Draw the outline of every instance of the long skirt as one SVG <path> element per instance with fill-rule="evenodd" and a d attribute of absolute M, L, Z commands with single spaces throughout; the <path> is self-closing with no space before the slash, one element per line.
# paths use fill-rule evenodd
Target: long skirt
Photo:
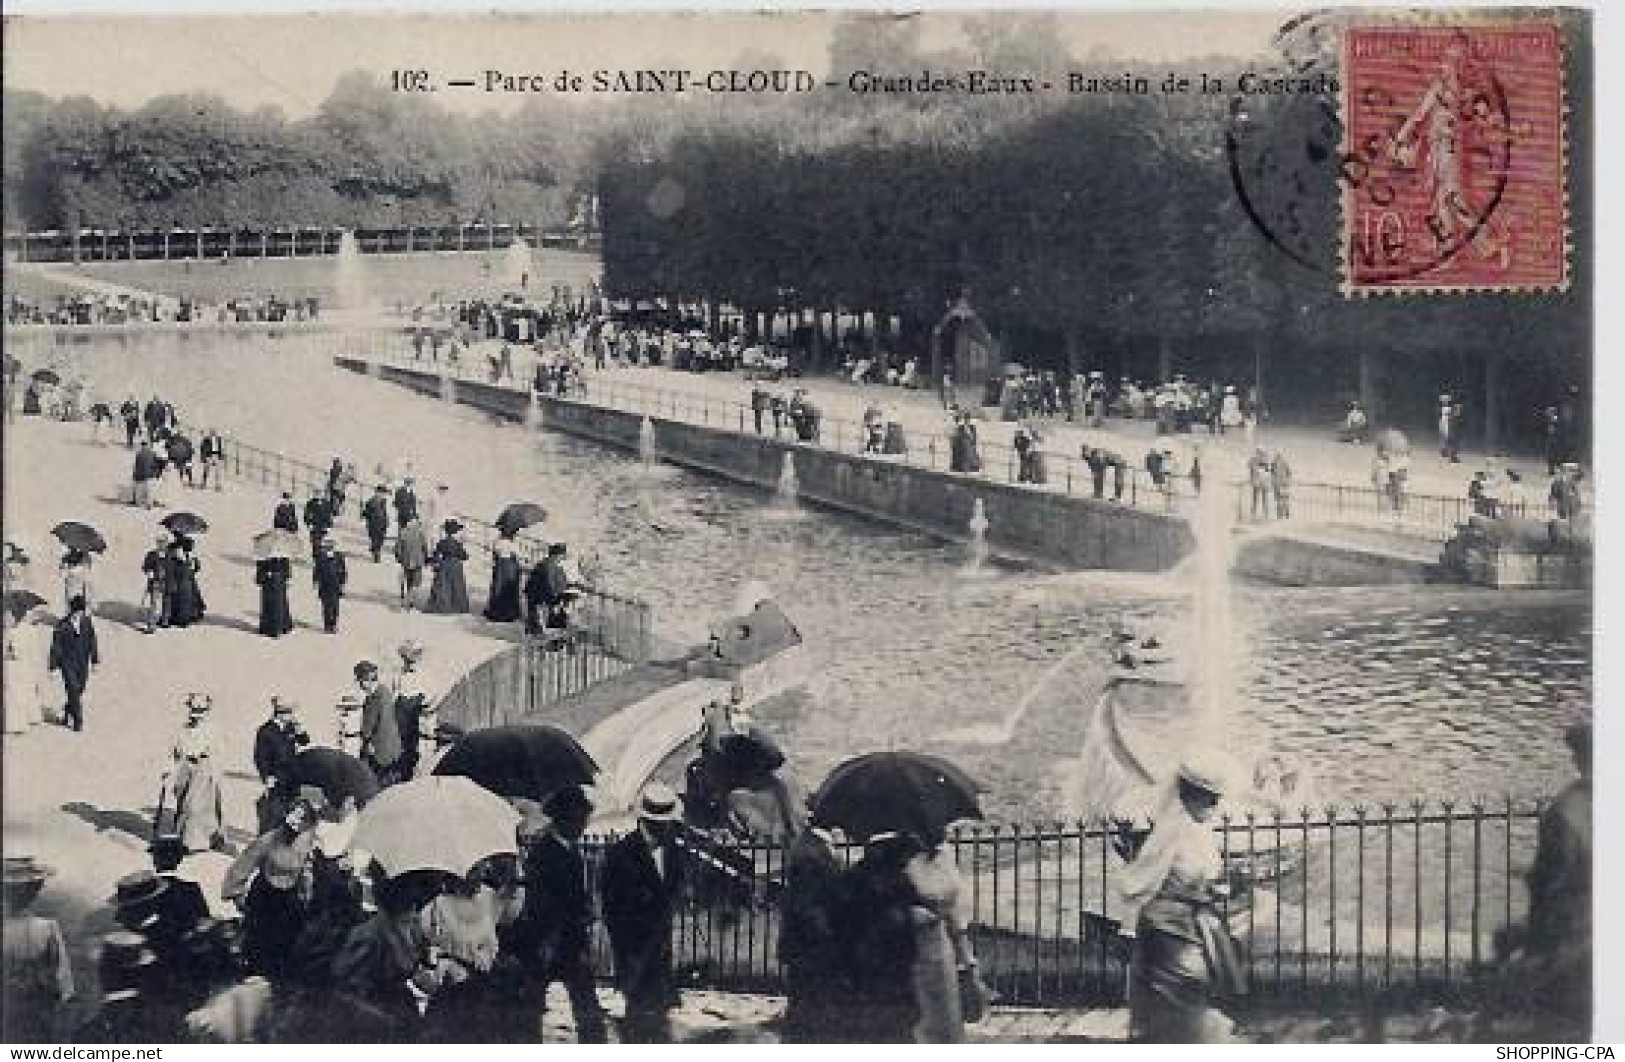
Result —
<path fill-rule="evenodd" d="M 306 906 L 294 889 L 280 889 L 270 886 L 260 874 L 251 886 L 244 901 L 243 940 L 244 958 L 254 972 L 262 974 L 274 982 L 280 981 L 288 969 L 294 945 L 305 925 L 308 913 Z"/>
<path fill-rule="evenodd" d="M 209 850 L 215 843 L 224 839 L 223 808 L 221 792 L 212 767 L 207 760 L 196 762 L 182 759 L 171 778 L 165 817 L 168 821 L 159 823 L 160 832 L 179 835 L 188 852 Z"/>
<path fill-rule="evenodd" d="M 206 611 L 206 603 L 202 597 L 196 577 L 188 572 L 175 580 L 169 592 L 168 623 L 173 627 L 186 627 L 202 619 Z"/>
<path fill-rule="evenodd" d="M 1190 919 L 1194 932 L 1189 936 L 1159 928 L 1155 920 L 1142 916 L 1138 923 L 1130 973 L 1131 1039 L 1142 1042 L 1194 1044 L 1230 1042 L 1232 1024 L 1216 1005 L 1242 988 L 1240 968 L 1231 938 L 1216 914 L 1203 910 Z"/>
<path fill-rule="evenodd" d="M 259 629 L 260 634 L 272 637 L 277 637 L 290 632 L 294 629 L 288 600 L 286 582 L 280 582 L 267 585 L 261 587 L 261 607 Z"/>
<path fill-rule="evenodd" d="M 462 562 L 455 560 L 442 560 L 436 566 L 428 600 L 424 607 L 424 612 L 446 614 L 469 613 L 470 605 Z"/>
<path fill-rule="evenodd" d="M 491 587 L 485 614 L 486 618 L 494 622 L 511 622 L 520 619 L 523 614 L 521 599 L 521 576 L 519 561 L 513 557 L 502 557 L 495 562 L 492 573 Z"/>

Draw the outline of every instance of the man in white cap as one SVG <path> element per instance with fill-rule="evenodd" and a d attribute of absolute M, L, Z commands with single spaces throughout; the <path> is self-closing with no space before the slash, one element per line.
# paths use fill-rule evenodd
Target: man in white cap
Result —
<path fill-rule="evenodd" d="M 1459 463 L 1460 443 L 1460 425 L 1463 415 L 1463 409 L 1460 403 L 1454 400 L 1450 394 L 1441 394 L 1438 424 L 1441 456 L 1454 463 Z"/>
<path fill-rule="evenodd" d="M 625 1016 L 621 1028 L 622 1043 L 655 1043 L 671 1041 L 669 1013 L 680 1002 L 673 969 L 672 926 L 682 875 L 675 841 L 682 822 L 682 803 L 674 790 L 657 781 L 644 788 L 637 806 L 637 828 L 613 844 L 605 853 L 599 884 L 604 922 L 610 936 L 617 984 L 625 998 Z"/>

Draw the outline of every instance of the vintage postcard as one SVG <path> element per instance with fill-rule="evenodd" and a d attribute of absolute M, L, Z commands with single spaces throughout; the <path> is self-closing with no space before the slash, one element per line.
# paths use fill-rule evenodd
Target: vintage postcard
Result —
<path fill-rule="evenodd" d="M 4 1032 L 8 1043 L 1575 1043 L 1598 1038 L 1592 884 L 1595 58 L 1587 8 L 1402 8 L 8 16 L 4 24 Z"/>

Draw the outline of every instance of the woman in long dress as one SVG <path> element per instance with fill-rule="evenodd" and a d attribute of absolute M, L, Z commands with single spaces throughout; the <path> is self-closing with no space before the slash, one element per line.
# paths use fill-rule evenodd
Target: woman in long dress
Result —
<path fill-rule="evenodd" d="M 291 563 L 286 557 L 270 557 L 256 562 L 255 578 L 260 590 L 260 612 L 259 633 L 265 636 L 276 638 L 293 631 L 293 625 L 288 599 L 287 587 L 291 574 Z"/>
<path fill-rule="evenodd" d="M 282 982 L 294 956 L 294 948 L 309 918 L 312 889 L 311 866 L 316 824 L 315 800 L 321 793 L 301 791 L 282 824 L 254 841 L 230 866 L 221 887 L 222 898 L 238 903 L 243 912 L 243 955 L 250 968 L 274 982 Z"/>
<path fill-rule="evenodd" d="M 4 615 L 4 689 L 0 709 L 3 714 L 3 731 L 8 734 L 20 734 L 45 720 L 46 661 L 45 647 L 40 638 L 40 628 L 6 611 Z"/>
<path fill-rule="evenodd" d="M 179 836 L 187 852 L 210 850 L 224 843 L 223 805 L 221 793 L 212 758 L 212 729 L 207 719 L 213 700 L 206 695 L 190 694 L 187 699 L 188 719 L 172 748 L 173 763 L 167 776 L 165 814 L 160 816 L 158 832 Z"/>
<path fill-rule="evenodd" d="M 492 545 L 492 565 L 491 586 L 484 617 L 494 622 L 510 622 L 519 620 L 523 614 L 521 599 L 521 567 L 513 532 L 505 531 Z"/>
<path fill-rule="evenodd" d="M 170 599 L 169 626 L 183 628 L 201 620 L 205 614 L 206 607 L 197 578 L 201 566 L 195 554 L 193 541 L 187 536 L 178 536 L 168 549 L 169 579 L 167 589 Z"/>
<path fill-rule="evenodd" d="M 1144 1042 L 1179 1043 L 1230 1043 L 1233 1024 L 1217 1006 L 1245 992 L 1246 982 L 1238 951 L 1217 904 L 1229 891 L 1219 841 L 1209 823 L 1226 784 L 1226 766 L 1198 754 L 1185 759 L 1143 848 L 1124 871 L 1123 891 L 1130 904 L 1139 908 L 1130 974 L 1131 1038 Z"/>
<path fill-rule="evenodd" d="M 469 613 L 470 606 L 463 566 L 469 555 L 458 537 L 463 527 L 458 521 L 449 520 L 444 523 L 445 535 L 434 549 L 430 562 L 434 569 L 434 575 L 428 600 L 423 611 L 428 613 L 447 614 Z"/>

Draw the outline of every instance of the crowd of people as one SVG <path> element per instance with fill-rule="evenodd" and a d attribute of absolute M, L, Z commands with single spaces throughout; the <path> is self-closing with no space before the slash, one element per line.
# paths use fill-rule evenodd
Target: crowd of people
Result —
<path fill-rule="evenodd" d="M 100 293 L 78 292 L 59 294 L 54 301 L 39 302 L 12 295 L 6 300 L 6 325 L 93 326 L 170 323 L 187 324 L 272 322 L 277 323 L 320 320 L 321 304 L 316 296 L 246 295 L 214 304 L 189 297 L 150 296 L 131 293 Z"/>

